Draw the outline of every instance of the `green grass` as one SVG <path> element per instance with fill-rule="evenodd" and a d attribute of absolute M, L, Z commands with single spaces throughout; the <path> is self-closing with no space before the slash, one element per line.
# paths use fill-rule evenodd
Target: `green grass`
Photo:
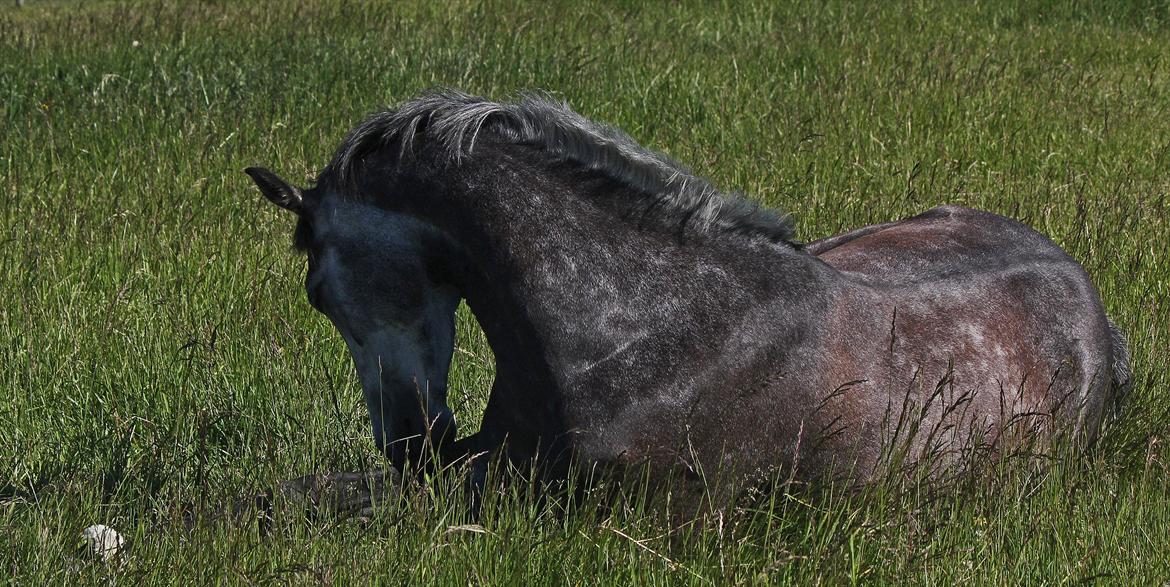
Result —
<path fill-rule="evenodd" d="M 328 582 L 552 584 L 907 583 L 1163 583 L 1170 578 L 1170 481 L 1168 473 L 1170 294 L 1170 3 L 1152 2 L 909 2 L 883 8 L 850 3 L 564 2 L 515 6 L 510 2 L 388 3 L 324 0 L 301 2 L 30 2 L 0 7 L 0 387 L 0 576 L 27 585 L 109 581 L 181 583 Z M 252 529 L 218 525 L 189 532 L 174 520 L 182 504 L 221 499 L 301 474 L 378 467 L 356 379 L 339 335 L 303 300 L 303 260 L 290 252 L 291 220 L 261 199 L 240 169 L 261 163 L 295 180 L 309 179 L 362 115 L 440 83 L 498 98 L 529 87 L 550 89 L 586 115 L 612 123 L 716 180 L 795 214 L 803 240 L 909 215 L 944 201 L 984 208 L 1022 220 L 1051 236 L 1087 267 L 1113 316 L 1130 337 L 1137 374 L 1131 403 L 1092 454 L 1031 473 L 1022 467 L 941 493 L 894 482 L 861 493 L 781 491 L 717 524 L 677 529 L 641 507 L 585 508 L 568 516 L 535 505 L 517 488 L 487 504 L 480 533 L 451 529 L 467 522 L 457 499 L 432 494 L 381 512 L 368 526 L 290 521 L 262 540 Z M 473 422 L 491 385 L 492 358 L 472 318 L 462 309 L 451 394 L 463 422 Z M 79 531 L 97 521 L 115 526 L 135 540 L 129 555 L 109 565 L 78 558 Z"/>

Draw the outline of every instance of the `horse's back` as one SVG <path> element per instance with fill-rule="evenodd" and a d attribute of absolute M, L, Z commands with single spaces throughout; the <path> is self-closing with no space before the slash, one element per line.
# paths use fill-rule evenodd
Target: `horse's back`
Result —
<path fill-rule="evenodd" d="M 1080 266 L 1049 239 L 1022 223 L 988 212 L 957 206 L 939 206 L 911 218 L 867 227 L 808 243 L 806 250 L 838 270 L 874 284 L 894 286 L 937 281 L 979 273 L 1000 271 L 1033 263 L 1070 263 L 1073 271 Z"/>

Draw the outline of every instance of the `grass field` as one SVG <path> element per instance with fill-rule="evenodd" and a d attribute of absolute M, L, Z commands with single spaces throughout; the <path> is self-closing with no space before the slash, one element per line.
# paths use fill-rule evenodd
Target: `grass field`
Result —
<path fill-rule="evenodd" d="M 1170 5 L 1166 2 L 908 2 L 882 8 L 851 3 L 621 2 L 405 2 L 30 2 L 0 9 L 0 417 L 0 577 L 25 585 L 73 583 L 336 583 L 650 584 L 822 583 L 1159 584 L 1170 580 L 1170 374 L 1166 350 L 1170 343 Z M 716 524 L 678 529 L 634 506 L 559 515 L 524 498 L 522 487 L 491 502 L 473 532 L 456 500 L 422 494 L 409 508 L 386 508 L 368 524 L 289 521 L 262 539 L 253 528 L 221 525 L 188 531 L 177 521 L 182 504 L 220 500 L 301 474 L 377 467 L 359 387 L 340 337 L 303 299 L 304 260 L 290 252 L 291 220 L 263 201 L 240 169 L 261 163 L 295 180 L 309 180 L 361 116 L 439 84 L 500 98 L 526 88 L 547 88 L 588 116 L 612 123 L 715 180 L 796 215 L 800 238 L 808 240 L 867 223 L 904 217 L 945 201 L 988 209 L 1031 223 L 1083 262 L 1100 289 L 1109 313 L 1130 336 L 1137 376 L 1132 400 L 1092 453 L 1036 471 L 1009 469 L 992 480 L 940 491 L 892 482 L 860 493 L 783 491 Z M 462 309 L 451 391 L 462 422 L 473 422 L 492 382 L 492 357 L 470 315 Z M 80 529 L 99 521 L 115 526 L 134 541 L 128 554 L 107 565 L 79 557 Z"/>

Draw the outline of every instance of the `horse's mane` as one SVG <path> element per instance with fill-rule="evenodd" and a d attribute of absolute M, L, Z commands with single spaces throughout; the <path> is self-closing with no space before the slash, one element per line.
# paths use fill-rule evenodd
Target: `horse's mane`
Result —
<path fill-rule="evenodd" d="M 590 120 L 571 110 L 567 105 L 540 94 L 524 94 L 514 103 L 496 103 L 455 90 L 446 89 L 429 92 L 402 104 L 399 108 L 375 113 L 349 133 L 320 177 L 351 185 L 364 157 L 382 148 L 397 148 L 401 157 L 409 156 L 419 138 L 436 143 L 454 165 L 475 156 L 477 140 L 489 135 L 498 141 L 528 146 L 546 152 L 553 160 L 572 163 L 627 186 L 645 202 L 637 202 L 646 212 L 699 232 L 732 232 L 762 236 L 773 241 L 792 242 L 794 230 L 788 217 L 760 207 L 738 193 L 722 194 L 710 182 L 662 154 L 647 149 L 616 128 Z"/>

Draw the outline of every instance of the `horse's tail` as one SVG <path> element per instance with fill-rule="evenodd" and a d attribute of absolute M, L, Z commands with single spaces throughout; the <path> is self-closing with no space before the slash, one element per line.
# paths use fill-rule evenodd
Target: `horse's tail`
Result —
<path fill-rule="evenodd" d="M 1112 354 L 1112 394 L 1114 414 L 1116 415 L 1120 413 L 1122 406 L 1132 387 L 1132 372 L 1131 357 L 1128 342 L 1125 335 L 1112 320 L 1107 318 L 1111 340 Z"/>

